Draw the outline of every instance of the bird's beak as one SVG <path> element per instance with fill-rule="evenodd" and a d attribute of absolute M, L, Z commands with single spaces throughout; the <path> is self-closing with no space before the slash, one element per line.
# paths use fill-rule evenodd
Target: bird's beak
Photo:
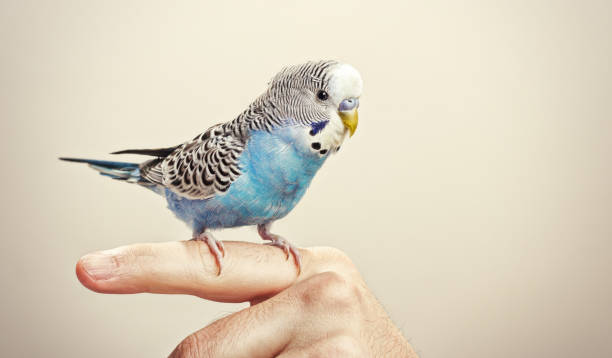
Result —
<path fill-rule="evenodd" d="M 350 110 L 344 111 L 338 111 L 338 113 L 344 125 L 348 130 L 351 137 L 354 133 L 355 132 L 358 125 L 358 111 L 356 107 L 355 108 Z"/>

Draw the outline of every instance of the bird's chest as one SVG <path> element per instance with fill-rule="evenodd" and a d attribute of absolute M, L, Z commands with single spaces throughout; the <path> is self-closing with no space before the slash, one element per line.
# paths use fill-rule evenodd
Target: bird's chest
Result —
<path fill-rule="evenodd" d="M 308 137 L 308 130 L 303 128 L 286 127 L 270 132 L 256 132 L 251 135 L 240 157 L 241 174 L 231 185 L 228 191 L 208 199 L 194 201 L 178 198 L 172 193 L 166 194 L 173 196 L 168 200 L 172 210 L 182 219 L 197 228 L 202 227 L 214 228 L 252 225 L 269 222 L 283 217 L 291 211 L 303 196 L 315 174 L 330 154 L 321 155 L 320 151 L 312 150 Z"/>
<path fill-rule="evenodd" d="M 252 134 L 240 157 L 241 174 L 231 185 L 228 191 L 209 199 L 192 202 L 184 220 L 191 223 L 196 227 L 205 227 L 214 228 L 261 224 L 281 218 L 288 214 L 302 198 L 312 179 L 327 157 L 300 146 L 294 136 L 301 135 L 297 128 L 280 128 L 271 133 L 265 132 L 256 132 Z M 180 214 L 181 210 L 173 210 Z"/>
<path fill-rule="evenodd" d="M 237 181 L 237 189 L 243 186 L 249 188 L 249 194 L 254 196 L 253 200 L 255 200 L 278 207 L 280 211 L 291 210 L 302 196 L 309 185 L 312 179 L 327 157 L 323 156 L 308 149 L 301 139 L 304 130 L 301 128 L 289 127 L 276 130 L 272 133 L 264 132 L 257 132 L 252 135 L 241 157 L 240 164 L 244 174 Z M 245 183 L 238 183 L 242 178 Z"/>

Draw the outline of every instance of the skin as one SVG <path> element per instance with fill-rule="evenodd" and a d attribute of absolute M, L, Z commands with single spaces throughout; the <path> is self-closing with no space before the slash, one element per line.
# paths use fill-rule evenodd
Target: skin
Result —
<path fill-rule="evenodd" d="M 139 293 L 188 294 L 219 302 L 251 302 L 250 307 L 220 319 L 185 338 L 169 357 L 397 357 L 416 358 L 416 354 L 367 287 L 358 271 L 347 256 L 339 250 L 325 247 L 301 249 L 302 271 L 298 277 L 294 265 L 288 262 L 283 252 L 273 247 L 243 242 L 225 242 L 226 257 L 223 274 L 218 277 L 215 260 L 204 243 L 195 241 L 129 245 L 87 255 L 79 260 L 76 267 L 77 276 L 83 285 L 96 292 L 120 294 Z"/>

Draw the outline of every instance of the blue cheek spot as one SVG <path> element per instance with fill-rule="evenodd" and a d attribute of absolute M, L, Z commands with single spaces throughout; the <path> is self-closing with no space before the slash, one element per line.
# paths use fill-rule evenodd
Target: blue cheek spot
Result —
<path fill-rule="evenodd" d="M 308 133 L 312 136 L 316 135 L 318 133 L 326 127 L 326 125 L 330 122 L 327 120 L 324 121 L 311 123 L 311 131 Z"/>

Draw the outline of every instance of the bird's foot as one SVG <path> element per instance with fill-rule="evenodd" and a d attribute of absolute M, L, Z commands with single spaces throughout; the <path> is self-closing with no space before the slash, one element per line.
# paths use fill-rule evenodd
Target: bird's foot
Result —
<path fill-rule="evenodd" d="M 282 249 L 286 255 L 287 260 L 289 260 L 291 254 L 294 258 L 298 273 L 298 276 L 301 272 L 301 258 L 297 247 L 292 244 L 284 238 L 279 235 L 274 234 L 270 233 L 268 225 L 258 225 L 258 231 L 262 239 L 270 241 L 265 243 L 265 245 L 275 246 Z"/>
<path fill-rule="evenodd" d="M 224 246 L 222 242 L 215 239 L 210 232 L 204 232 L 193 237 L 192 241 L 201 241 L 206 243 L 211 253 L 215 259 L 216 263 L 218 267 L 218 275 L 220 275 L 222 270 L 222 259 L 225 255 L 225 250 Z"/>

